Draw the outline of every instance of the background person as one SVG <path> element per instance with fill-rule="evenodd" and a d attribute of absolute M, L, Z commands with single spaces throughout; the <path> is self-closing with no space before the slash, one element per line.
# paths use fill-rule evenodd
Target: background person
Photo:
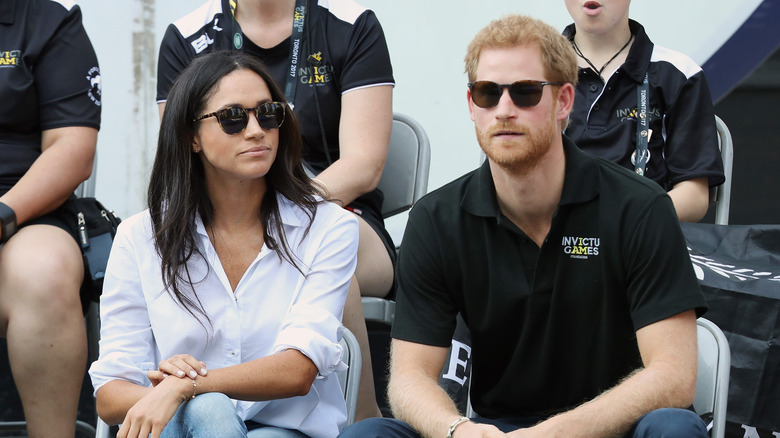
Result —
<path fill-rule="evenodd" d="M 386 159 L 392 123 L 392 89 L 394 84 L 389 54 L 382 28 L 373 12 L 349 0 L 332 0 L 326 3 L 302 0 L 209 0 L 199 8 L 170 25 L 161 44 L 158 64 L 157 99 L 162 112 L 172 82 L 183 68 L 197 55 L 219 49 L 240 50 L 258 57 L 269 67 L 277 84 L 293 104 L 302 129 L 305 165 L 316 175 L 316 181 L 326 194 L 357 215 L 360 226 L 360 239 L 355 284 L 351 286 L 343 322 L 359 339 L 363 361 L 357 418 L 381 415 L 376 404 L 368 343 L 360 296 L 387 296 L 393 286 L 395 246 L 384 227 L 381 211 L 383 195 L 377 188 Z"/>
<path fill-rule="evenodd" d="M 85 276 L 82 255 L 75 236 L 59 214 L 79 184 L 88 178 L 92 171 L 101 111 L 100 71 L 93 47 L 82 25 L 81 11 L 74 3 L 45 0 L 8 0 L 0 6 L 0 145 L 0 313 L 0 336 L 6 337 L 12 374 L 22 402 L 29 435 L 33 437 L 73 437 L 80 391 L 87 359 L 87 346 L 80 291 Z"/>
<path fill-rule="evenodd" d="M 578 56 L 579 76 L 574 107 L 566 133 L 580 148 L 633 170 L 632 154 L 636 151 L 637 135 L 637 89 L 647 73 L 649 98 L 647 109 L 650 131 L 648 148 L 650 155 L 644 175 L 655 181 L 669 193 L 680 221 L 696 222 L 703 218 L 709 206 L 709 187 L 724 183 L 723 165 L 718 147 L 713 106 L 708 84 L 701 68 L 685 55 L 653 44 L 640 24 L 628 18 L 630 0 L 565 0 L 566 7 L 575 22 L 564 30 Z"/>
<path fill-rule="evenodd" d="M 577 71 L 576 60 L 567 40 L 548 24 L 514 14 L 492 22 L 475 36 L 466 53 L 466 70 L 469 78 L 468 105 L 479 143 L 488 158 L 480 168 L 425 196 L 412 208 L 398 264 L 398 296 L 393 330 L 389 395 L 395 419 L 367 419 L 344 430 L 341 437 L 531 437 L 707 436 L 705 425 L 688 407 L 693 403 L 697 368 L 696 313 L 706 310 L 670 199 L 657 185 L 614 164 L 582 152 L 561 132 L 573 104 Z M 464 418 L 437 382 L 446 359 L 458 311 L 469 328 L 472 339 L 471 401 L 479 418 Z"/>
<path fill-rule="evenodd" d="M 261 61 L 242 53 L 222 51 L 203 56 L 186 68 L 172 88 L 161 126 L 158 147 L 149 186 L 149 209 L 121 223 L 109 261 L 101 303 L 101 352 L 89 371 L 96 391 L 98 413 L 109 424 L 123 423 L 118 437 L 246 436 L 250 436 L 335 437 L 346 422 L 346 406 L 339 382 L 332 373 L 345 368 L 339 343 L 343 307 L 357 259 L 357 220 L 348 212 L 315 196 L 316 190 L 301 165 L 301 142 L 297 122 Z"/>

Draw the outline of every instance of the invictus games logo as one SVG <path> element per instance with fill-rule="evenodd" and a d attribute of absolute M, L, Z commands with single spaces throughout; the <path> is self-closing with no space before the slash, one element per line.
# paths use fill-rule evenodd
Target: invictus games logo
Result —
<path fill-rule="evenodd" d="M 314 85 L 319 85 L 331 82 L 333 75 L 334 69 L 332 65 L 326 63 L 322 56 L 322 52 L 315 52 L 308 56 L 307 59 L 308 66 L 299 69 L 299 73 L 300 83 Z"/>
<path fill-rule="evenodd" d="M 562 244 L 563 252 L 572 258 L 583 259 L 587 259 L 591 256 L 599 256 L 600 238 L 596 237 L 574 237 L 562 236 Z"/>
<path fill-rule="evenodd" d="M 636 107 L 631 108 L 627 108 L 621 109 L 616 110 L 616 117 L 621 121 L 632 120 L 636 120 L 638 117 L 638 111 Z M 652 118 L 661 118 L 661 113 L 660 108 L 648 108 L 648 115 Z"/>
<path fill-rule="evenodd" d="M 89 91 L 87 93 L 89 97 L 97 106 L 101 106 L 102 85 L 100 72 L 98 67 L 96 66 L 90 69 L 87 74 L 85 78 L 89 81 L 90 87 Z"/>
<path fill-rule="evenodd" d="M 9 50 L 7 51 L 0 51 L 0 68 L 14 67 L 19 65 L 21 61 L 21 50 Z"/>

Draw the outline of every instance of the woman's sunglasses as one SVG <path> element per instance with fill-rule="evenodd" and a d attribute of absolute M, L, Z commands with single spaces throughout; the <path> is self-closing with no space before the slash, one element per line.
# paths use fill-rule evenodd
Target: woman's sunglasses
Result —
<path fill-rule="evenodd" d="M 468 83 L 468 87 L 470 91 L 473 102 L 478 106 L 482 108 L 491 108 L 496 106 L 499 102 L 504 89 L 508 89 L 510 97 L 516 106 L 521 107 L 531 107 L 535 106 L 540 102 L 544 85 L 562 85 L 565 83 L 559 82 L 545 82 L 532 80 L 516 81 L 510 84 L 500 84 L 490 81 L 477 81 Z"/>
<path fill-rule="evenodd" d="M 260 105 L 255 108 L 251 108 L 229 107 L 222 110 L 204 115 L 193 120 L 197 122 L 210 117 L 216 117 L 220 127 L 227 134 L 232 135 L 242 132 L 247 126 L 249 119 L 249 112 L 254 111 L 257 120 L 260 127 L 266 130 L 278 129 L 283 123 L 285 116 L 285 108 L 286 104 L 281 102 L 269 102 Z"/>

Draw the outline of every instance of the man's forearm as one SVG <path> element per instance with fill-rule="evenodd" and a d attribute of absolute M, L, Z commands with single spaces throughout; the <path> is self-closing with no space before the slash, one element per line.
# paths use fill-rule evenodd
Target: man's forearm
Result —
<path fill-rule="evenodd" d="M 433 438 L 443 438 L 449 426 L 461 416 L 452 400 L 444 390 L 437 383 L 426 376 L 409 373 L 404 375 L 392 374 L 388 387 L 388 396 L 393 414 L 396 418 L 406 422 L 418 431 L 423 436 Z"/>
<path fill-rule="evenodd" d="M 684 377 L 679 378 L 671 377 L 676 374 L 673 364 L 660 364 L 656 367 L 638 370 L 620 383 L 592 400 L 540 423 L 529 430 L 521 430 L 509 435 L 513 437 L 535 436 L 556 437 L 622 437 L 636 422 L 643 415 L 658 408 L 671 407 L 685 408 L 691 405 L 693 392 L 688 388 L 680 389 L 689 385 Z"/>

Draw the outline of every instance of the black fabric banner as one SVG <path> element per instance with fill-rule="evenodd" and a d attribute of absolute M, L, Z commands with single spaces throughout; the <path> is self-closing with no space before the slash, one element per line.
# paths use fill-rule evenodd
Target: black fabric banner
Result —
<path fill-rule="evenodd" d="M 780 226 L 768 225 L 754 225 L 746 226 L 681 223 L 682 229 L 687 241 L 693 266 L 710 309 L 704 317 L 714 322 L 727 336 L 731 350 L 731 367 L 727 421 L 780 431 Z"/>

